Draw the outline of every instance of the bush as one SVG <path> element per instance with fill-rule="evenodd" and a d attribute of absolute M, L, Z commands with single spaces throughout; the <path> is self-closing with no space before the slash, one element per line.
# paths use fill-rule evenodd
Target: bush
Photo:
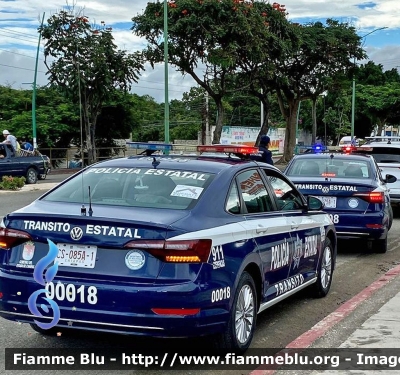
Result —
<path fill-rule="evenodd" d="M 25 177 L 17 177 L 7 176 L 3 176 L 2 178 L 2 182 L 0 182 L 0 190 L 16 190 L 23 187 L 25 185 L 25 181 L 26 181 Z"/>

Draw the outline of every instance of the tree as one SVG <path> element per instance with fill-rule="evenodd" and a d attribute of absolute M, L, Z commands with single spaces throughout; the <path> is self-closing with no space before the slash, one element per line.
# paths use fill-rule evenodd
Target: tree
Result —
<path fill-rule="evenodd" d="M 351 124 L 347 115 L 351 107 L 350 98 L 343 93 L 337 97 L 334 107 L 329 107 L 326 112 L 323 121 L 328 125 L 333 125 L 338 145 L 342 135 L 345 135 L 349 133 L 351 129 Z"/>
<path fill-rule="evenodd" d="M 113 40 L 111 29 L 102 21 L 100 27 L 89 23 L 88 17 L 83 15 L 82 9 L 75 14 L 73 9 L 68 10 L 62 10 L 50 17 L 47 24 L 39 28 L 42 38 L 46 41 L 44 49 L 45 63 L 48 70 L 50 84 L 57 84 L 73 102 L 81 105 L 86 145 L 88 153 L 88 160 L 90 164 L 96 161 L 96 128 L 98 117 L 105 102 L 112 98 L 112 94 L 118 89 L 126 91 L 130 90 L 132 82 L 137 82 L 140 72 L 143 68 L 142 56 L 138 53 L 130 54 L 118 49 Z"/>
<path fill-rule="evenodd" d="M 62 95 L 56 87 L 39 87 L 37 90 L 37 96 L 36 107 L 38 142 L 40 148 L 55 147 L 59 147 L 64 148 L 68 146 L 75 134 L 79 134 L 79 111 L 76 105 Z M 32 105 L 31 101 L 32 95 L 32 90 L 18 90 L 0 86 L 0 101 L 1 105 L 0 110 L 3 114 L 3 127 L 11 131 L 19 140 L 32 138 L 32 124 L 31 115 Z"/>
<path fill-rule="evenodd" d="M 374 124 L 378 125 L 377 134 L 381 135 L 384 126 L 390 118 L 396 117 L 400 107 L 400 83 L 385 83 L 387 84 L 377 86 L 373 85 L 357 85 L 357 89 L 356 89 L 358 101 L 365 110 L 366 114 L 370 117 Z"/>
<path fill-rule="evenodd" d="M 274 51 L 278 51 L 280 45 L 276 43 L 277 35 L 269 27 L 278 16 L 282 17 L 283 9 L 274 7 L 262 1 L 224 0 L 170 0 L 168 4 L 168 61 L 182 73 L 191 75 L 198 85 L 203 88 L 214 101 L 217 108 L 216 128 L 213 137 L 213 143 L 219 143 L 224 119 L 225 110 L 223 99 L 227 94 L 245 90 L 248 86 L 250 81 L 244 82 L 236 79 L 236 75 L 240 70 L 240 61 L 247 59 L 256 59 L 259 64 L 268 51 L 262 49 L 267 40 L 270 45 L 275 45 Z M 146 55 L 152 65 L 162 62 L 164 58 L 164 42 L 162 37 L 164 30 L 164 11 L 162 2 L 149 2 L 143 14 L 132 17 L 133 25 L 132 30 L 136 35 L 146 38 L 148 44 Z M 200 72 L 200 65 L 204 69 L 203 78 Z"/>
<path fill-rule="evenodd" d="M 342 74 L 353 66 L 352 62 L 353 58 L 361 59 L 365 57 L 364 51 L 360 45 L 361 38 L 357 35 L 354 28 L 345 23 L 340 23 L 334 20 L 328 19 L 325 25 L 320 22 L 316 22 L 303 26 L 298 25 L 298 31 L 300 38 L 299 47 L 288 54 L 287 58 L 277 62 L 276 69 L 277 74 L 275 83 L 281 111 L 286 121 L 286 131 L 283 161 L 288 162 L 292 157 L 296 137 L 295 133 L 297 112 L 300 101 L 307 99 L 314 99 L 335 84 L 334 76 Z"/>

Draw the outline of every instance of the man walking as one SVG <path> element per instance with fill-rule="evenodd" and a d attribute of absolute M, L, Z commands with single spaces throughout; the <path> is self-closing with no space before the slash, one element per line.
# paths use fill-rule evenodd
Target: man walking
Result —
<path fill-rule="evenodd" d="M 16 152 L 17 150 L 17 142 L 16 137 L 11 134 L 10 133 L 8 130 L 3 130 L 3 135 L 5 138 L 5 140 L 1 143 L 10 144 L 13 146 L 13 147 Z"/>

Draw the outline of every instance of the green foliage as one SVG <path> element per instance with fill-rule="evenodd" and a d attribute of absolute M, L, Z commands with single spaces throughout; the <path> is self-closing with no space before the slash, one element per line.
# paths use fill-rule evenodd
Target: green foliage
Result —
<path fill-rule="evenodd" d="M 202 0 L 176 0 L 168 2 L 168 60 L 180 73 L 191 75 L 199 86 L 203 88 L 214 102 L 217 108 L 216 129 L 214 133 L 213 141 L 218 142 L 225 119 L 224 115 L 226 110 L 223 100 L 225 96 L 245 89 L 250 83 L 235 79 L 235 74 L 239 72 L 239 68 L 246 65 L 250 70 L 254 71 L 257 65 L 265 63 L 268 58 L 276 58 L 290 49 L 282 42 L 287 34 L 288 22 L 285 17 L 286 11 L 283 6 L 276 7 L 262 1 Z M 145 53 L 147 58 L 153 66 L 164 60 L 164 42 L 163 38 L 164 26 L 164 2 L 149 2 L 143 14 L 138 15 L 132 19 L 133 25 L 132 29 L 136 35 L 146 38 L 148 45 Z M 201 62 L 205 67 L 205 73 L 199 77 L 197 67 Z"/>
<path fill-rule="evenodd" d="M 4 176 L 2 177 L 2 181 L 0 184 L 0 190 L 17 190 L 21 188 L 25 185 L 25 181 L 26 181 L 25 177 L 16 177 L 8 176 Z"/>
<path fill-rule="evenodd" d="M 90 164 L 96 160 L 95 140 L 97 120 L 105 103 L 113 98 L 116 90 L 129 91 L 133 82 L 137 82 L 140 72 L 143 68 L 143 61 L 140 53 L 129 54 L 116 48 L 110 28 L 103 23 L 99 26 L 90 23 L 87 16 L 84 16 L 82 10 L 75 13 L 73 8 L 68 10 L 62 10 L 50 17 L 45 25 L 39 28 L 42 38 L 46 41 L 44 49 L 45 64 L 48 69 L 49 80 L 51 84 L 55 84 L 62 89 L 64 94 L 75 103 L 81 105 L 86 147 Z"/>
<path fill-rule="evenodd" d="M 333 129 L 336 137 L 337 143 L 338 145 L 341 137 L 341 136 L 345 135 L 350 134 L 351 130 L 351 124 L 349 118 L 347 114 L 351 107 L 351 102 L 350 97 L 343 92 L 342 95 L 338 96 L 334 104 L 334 107 L 329 107 L 326 112 L 323 120 L 329 128 Z"/>
<path fill-rule="evenodd" d="M 381 134 L 384 125 L 391 119 L 398 117 L 398 113 L 400 110 L 400 83 L 385 83 L 387 84 L 375 85 L 357 85 L 356 90 L 358 102 L 364 112 L 372 121 L 378 125 L 378 134 Z"/>

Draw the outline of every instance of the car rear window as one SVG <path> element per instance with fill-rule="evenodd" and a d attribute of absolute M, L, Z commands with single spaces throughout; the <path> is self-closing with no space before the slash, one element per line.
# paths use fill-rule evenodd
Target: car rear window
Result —
<path fill-rule="evenodd" d="M 370 163 L 366 161 L 353 160 L 349 159 L 340 159 L 336 158 L 330 159 L 303 159 L 294 160 L 286 174 L 288 177 L 292 176 L 323 177 L 351 179 L 352 178 L 370 178 L 371 174 L 370 167 Z"/>
<path fill-rule="evenodd" d="M 195 171 L 183 170 L 115 167 L 109 168 L 93 167 L 74 177 L 43 198 L 46 201 L 51 201 L 75 203 L 89 203 L 89 187 L 92 204 L 155 208 L 188 209 L 195 205 L 213 178 L 212 174 Z"/>
<path fill-rule="evenodd" d="M 378 163 L 400 163 L 400 145 L 399 143 L 399 147 L 378 147 L 368 146 L 368 151 L 365 151 L 365 153 L 372 155 Z M 371 147 L 372 149 L 369 148 Z"/>

